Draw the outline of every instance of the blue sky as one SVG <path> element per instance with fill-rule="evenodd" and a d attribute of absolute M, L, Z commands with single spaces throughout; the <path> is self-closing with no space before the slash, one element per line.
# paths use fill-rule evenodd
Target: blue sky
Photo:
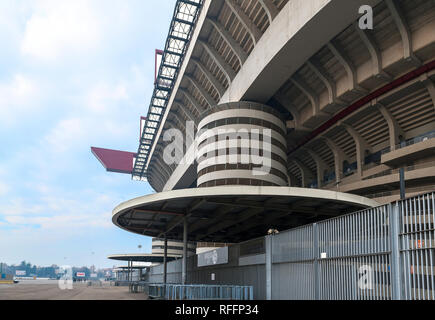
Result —
<path fill-rule="evenodd" d="M 164 46 L 176 0 L 78 0 L 70 1 L 48 0 L 0 0 L 0 241 L 0 261 L 15 265 L 24 260 L 39 265 L 63 264 L 105 267 L 116 265 L 105 257 L 112 253 L 138 252 L 138 244 L 143 245 L 142 252 L 151 250 L 150 238 L 132 234 L 115 227 L 111 221 L 111 211 L 120 202 L 152 192 L 147 183 L 132 181 L 130 176 L 106 172 L 90 152 L 90 145 L 137 152 L 140 115 L 146 115 L 153 85 L 155 49 Z"/>

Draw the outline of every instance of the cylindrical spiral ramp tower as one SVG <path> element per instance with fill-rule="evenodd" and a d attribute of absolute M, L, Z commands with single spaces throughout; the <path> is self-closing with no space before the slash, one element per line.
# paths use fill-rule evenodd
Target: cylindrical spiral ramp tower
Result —
<path fill-rule="evenodd" d="M 202 114 L 198 127 L 198 131 L 196 135 L 197 151 L 197 161 L 198 187 L 208 187 L 224 185 L 284 186 L 288 185 L 286 153 L 287 149 L 285 136 L 286 132 L 286 126 L 279 113 L 270 106 L 252 102 L 241 101 L 216 106 Z"/>
<path fill-rule="evenodd" d="M 167 245 L 167 253 L 172 256 L 176 255 L 181 257 L 183 254 L 183 241 L 177 240 L 168 240 Z M 163 257 L 164 251 L 164 239 L 162 238 L 152 238 L 152 254 L 162 255 Z M 188 242 L 187 248 L 188 256 L 194 255 L 196 252 L 196 244 L 192 242 Z"/>

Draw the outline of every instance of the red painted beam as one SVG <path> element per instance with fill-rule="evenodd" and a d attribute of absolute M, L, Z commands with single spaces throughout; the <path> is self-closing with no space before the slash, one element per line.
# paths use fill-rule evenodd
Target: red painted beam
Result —
<path fill-rule="evenodd" d="M 434 60 L 402 76 L 390 83 L 378 89 L 357 101 L 340 112 L 327 121 L 322 125 L 313 131 L 307 136 L 303 138 L 299 144 L 288 153 L 291 154 L 304 145 L 331 127 L 341 120 L 362 107 L 371 101 L 392 90 L 422 75 L 423 74 L 435 69 L 435 60 Z"/>
<path fill-rule="evenodd" d="M 133 160 L 135 156 L 136 158 L 136 153 L 115 150 L 91 147 L 91 151 L 104 167 L 107 171 L 127 174 L 131 174 L 133 170 Z"/>

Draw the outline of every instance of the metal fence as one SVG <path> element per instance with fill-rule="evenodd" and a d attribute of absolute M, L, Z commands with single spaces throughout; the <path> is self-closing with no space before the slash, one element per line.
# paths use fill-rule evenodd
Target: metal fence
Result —
<path fill-rule="evenodd" d="M 241 286 L 253 286 L 256 299 L 333 300 L 391 300 L 395 299 L 412 300 L 435 300 L 435 230 L 434 223 L 435 193 L 431 192 L 375 208 L 368 209 L 322 221 L 244 243 L 232 245 L 229 249 L 229 263 L 218 266 L 199 268 L 195 256 L 188 258 L 188 281 L 213 286 L 219 284 L 237 284 Z M 167 293 L 178 298 L 191 297 L 199 299 L 192 287 L 171 287 Z M 170 282 L 180 282 L 181 266 L 180 260 L 168 264 L 168 278 Z M 162 266 L 152 267 L 148 282 L 159 282 L 162 277 Z M 208 293 L 202 297 L 209 299 L 214 298 L 235 299 L 240 294 L 227 296 Z M 202 285 L 195 285 L 198 289 Z"/>
<path fill-rule="evenodd" d="M 434 193 L 415 197 L 408 200 L 398 202 L 398 206 L 400 211 L 400 251 L 401 273 L 403 285 L 401 293 L 406 300 L 435 300 L 434 279 L 434 259 L 435 239 L 434 218 L 435 198 Z"/>
<path fill-rule="evenodd" d="M 217 285 L 199 285 L 163 284 L 161 283 L 155 284 L 140 282 L 130 284 L 130 292 L 138 293 L 142 292 L 147 294 L 150 297 L 155 299 L 178 300 L 253 300 L 253 286 Z"/>
<path fill-rule="evenodd" d="M 271 299 L 365 300 L 388 300 L 392 299 L 419 300 L 435 300 L 435 272 L 434 259 L 435 239 L 434 218 L 435 196 L 433 192 L 390 204 L 345 215 L 281 233 L 270 237 L 272 261 L 271 265 L 272 281 L 269 289 Z"/>

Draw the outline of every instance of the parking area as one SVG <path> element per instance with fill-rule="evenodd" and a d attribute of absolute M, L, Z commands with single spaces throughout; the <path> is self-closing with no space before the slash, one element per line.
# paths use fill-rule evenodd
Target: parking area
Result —
<path fill-rule="evenodd" d="M 0 285 L 0 300 L 146 300 L 148 299 L 147 295 L 143 293 L 137 294 L 129 292 L 128 287 L 118 287 L 112 286 L 108 283 L 103 282 L 102 285 L 96 284 L 89 286 L 85 283 L 74 283 L 72 290 L 62 290 L 60 289 L 56 280 L 35 280 L 31 281 L 21 281 L 20 283 L 12 285 Z"/>

